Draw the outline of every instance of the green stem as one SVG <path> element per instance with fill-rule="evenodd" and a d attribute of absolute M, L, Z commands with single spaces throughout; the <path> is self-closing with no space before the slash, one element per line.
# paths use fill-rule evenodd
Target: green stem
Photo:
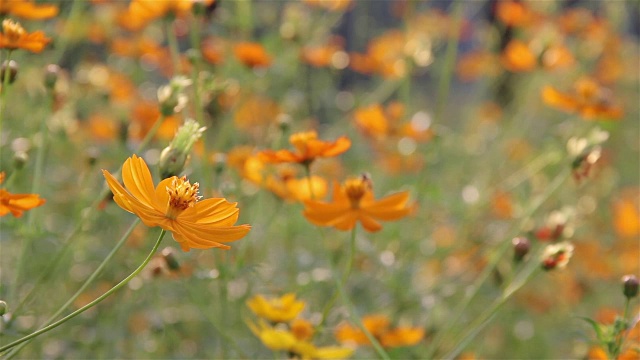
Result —
<path fill-rule="evenodd" d="M 305 170 L 305 174 L 307 179 L 310 198 L 310 199 L 314 200 L 315 196 L 312 183 L 311 171 L 310 167 L 311 165 L 310 163 L 307 163 L 303 164 Z"/>
<path fill-rule="evenodd" d="M 172 62 L 173 64 L 174 76 L 180 74 L 180 70 L 181 66 L 180 61 L 180 52 L 179 52 L 177 36 L 173 25 L 174 23 L 172 19 L 166 19 L 166 34 Z"/>
<path fill-rule="evenodd" d="M 453 71 L 459 43 L 462 14 L 463 7 L 462 2 L 458 0 L 454 0 L 454 16 L 454 25 L 453 23 L 454 32 L 451 36 L 448 41 L 444 59 L 443 69 L 442 70 L 438 85 L 438 89 L 436 97 L 437 99 L 436 103 L 437 105 L 434 120 L 434 122 L 442 122 L 445 108 L 453 75 Z"/>
<path fill-rule="evenodd" d="M 350 318 L 363 332 L 372 345 L 374 349 L 381 359 L 389 360 L 390 358 L 383 348 L 377 340 L 368 330 L 363 324 L 360 318 L 356 313 L 353 305 L 349 299 L 344 288 L 342 281 L 338 278 L 336 278 L 336 284 L 338 292 L 347 308 L 347 313 Z"/>
<path fill-rule="evenodd" d="M 7 94 L 9 85 L 10 77 L 10 72 L 8 68 L 11 58 L 12 50 L 8 50 L 5 62 L 7 64 L 7 68 L 2 79 L 2 87 L 0 93 L 0 135 L 2 132 L 2 128 L 4 117 L 6 102 Z"/>
<path fill-rule="evenodd" d="M 478 293 L 483 284 L 488 280 L 500 261 L 504 258 L 505 253 L 510 249 L 512 238 L 518 235 L 530 216 L 556 191 L 557 191 L 564 182 L 569 176 L 569 171 L 565 170 L 557 176 L 547 188 L 545 193 L 538 197 L 531 205 L 521 218 L 522 220 L 509 232 L 509 236 L 501 242 L 499 246 L 494 252 L 488 264 L 471 286 L 471 291 L 467 292 L 465 297 L 461 303 L 455 308 L 453 318 L 448 320 L 445 327 L 436 335 L 428 352 L 426 358 L 433 358 L 439 348 L 441 343 L 461 318 L 465 309 L 467 309 Z"/>
<path fill-rule="evenodd" d="M 77 291 L 48 319 L 40 326 L 46 326 L 50 324 L 82 294 L 87 288 L 97 277 L 102 271 L 108 262 L 112 259 L 115 254 L 124 244 L 140 221 L 140 219 L 136 219 L 111 251 Z M 27 341 L 10 351 L 4 359 L 7 360 L 16 355 L 23 347 L 27 345 L 30 341 Z"/>
<path fill-rule="evenodd" d="M 161 242 L 166 232 L 163 228 L 149 255 L 145 259 L 141 265 L 123 280 L 99 297 L 93 301 L 56 322 L 53 323 L 39 330 L 34 332 L 0 348 L 0 353 L 12 348 L 24 342 L 34 338 L 59 326 L 96 305 L 121 288 L 140 273 L 146 266 L 153 257 Z"/>
<path fill-rule="evenodd" d="M 350 241 L 350 251 L 349 256 L 345 264 L 345 268 L 342 275 L 341 280 L 341 284 L 346 284 L 349 276 L 351 272 L 355 255 L 356 248 L 355 244 L 356 234 L 356 226 L 354 226 L 351 232 Z M 332 308 L 336 301 L 338 296 L 338 291 L 335 291 L 329 301 L 326 303 L 322 313 L 322 317 L 317 327 L 321 327 L 327 319 L 329 312 Z"/>
<path fill-rule="evenodd" d="M 617 359 L 622 349 L 622 345 L 623 345 L 626 334 L 625 334 L 628 329 L 629 325 L 628 317 L 629 313 L 630 302 L 630 298 L 627 297 L 626 300 L 623 315 L 623 321 L 625 325 L 625 329 L 621 333 L 617 334 L 616 343 L 615 347 L 613 351 L 610 355 L 611 355 L 611 359 Z"/>
<path fill-rule="evenodd" d="M 58 64 L 60 60 L 64 54 L 69 43 L 69 36 L 72 29 L 73 25 L 77 23 L 77 19 L 76 18 L 83 15 L 82 6 L 87 1 L 73 0 L 70 8 L 67 19 L 65 21 L 65 26 L 62 32 L 58 37 L 59 41 L 56 41 L 55 54 L 51 58 L 51 64 Z"/>

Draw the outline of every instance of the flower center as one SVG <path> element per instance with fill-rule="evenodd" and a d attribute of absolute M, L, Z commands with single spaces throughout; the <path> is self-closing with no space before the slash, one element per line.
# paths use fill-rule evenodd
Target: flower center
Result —
<path fill-rule="evenodd" d="M 21 37 L 25 34 L 25 30 L 19 23 L 14 21 L 10 19 L 5 19 L 2 23 L 3 32 L 4 36 L 6 36 L 10 43 L 14 43 L 18 42 Z"/>
<path fill-rule="evenodd" d="M 180 213 L 190 207 L 193 207 L 197 201 L 201 198 L 198 194 L 199 186 L 197 182 L 191 185 L 184 175 L 182 178 L 174 177 L 171 185 L 166 187 L 167 192 L 169 195 L 169 207 L 166 216 L 171 219 L 175 219 Z"/>
<path fill-rule="evenodd" d="M 306 153 L 309 142 L 317 139 L 317 133 L 314 131 L 310 131 L 308 132 L 302 132 L 291 135 L 289 140 L 292 145 L 301 153 Z"/>
<path fill-rule="evenodd" d="M 361 177 L 355 178 L 347 179 L 344 184 L 344 188 L 345 192 L 351 203 L 351 207 L 355 209 L 359 208 L 360 202 L 363 197 L 367 192 L 371 191 L 372 185 L 370 178 L 366 175 L 362 175 Z"/>

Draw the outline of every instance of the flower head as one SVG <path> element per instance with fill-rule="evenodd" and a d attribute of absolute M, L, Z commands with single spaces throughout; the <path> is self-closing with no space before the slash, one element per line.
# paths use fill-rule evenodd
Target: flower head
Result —
<path fill-rule="evenodd" d="M 46 201 L 40 198 L 38 194 L 14 194 L 10 193 L 4 189 L 0 189 L 0 217 L 11 213 L 14 217 L 18 218 L 22 216 L 24 211 L 43 205 Z M 0 185 L 4 180 L 5 176 L 5 172 L 0 172 Z"/>
<path fill-rule="evenodd" d="M 251 226 L 245 225 L 234 226 L 240 213 L 235 203 L 229 203 L 225 198 L 211 198 L 200 201 L 198 193 L 199 187 L 198 183 L 191 184 L 184 176 L 180 178 L 175 176 L 163 180 L 154 188 L 149 168 L 142 158 L 135 155 L 125 161 L 122 170 L 124 188 L 109 171 L 103 170 L 107 183 L 114 195 L 114 200 L 121 208 L 138 216 L 144 224 L 150 227 L 158 226 L 173 233 L 174 238 L 185 252 L 192 248 L 199 249 L 218 248 L 229 249 L 230 247 L 221 243 L 239 240 L 249 232 Z"/>
<path fill-rule="evenodd" d="M 380 220 L 388 221 L 400 219 L 410 213 L 412 208 L 408 206 L 409 195 L 406 191 L 387 196 L 379 200 L 374 199 L 371 180 L 366 176 L 347 179 L 342 186 L 334 183 L 333 197 L 330 203 L 311 200 L 304 201 L 305 207 L 304 216 L 314 224 L 322 226 L 331 226 L 341 230 L 350 230 L 360 221 L 365 230 L 372 232 L 379 231 L 382 227 Z"/>
<path fill-rule="evenodd" d="M 269 150 L 265 150 L 260 153 L 261 158 L 266 162 L 273 163 L 284 163 L 288 162 L 292 163 L 309 164 L 318 157 L 332 157 L 343 153 L 349 149 L 351 145 L 351 141 L 347 138 L 343 136 L 332 142 L 319 140 L 315 131 L 309 131 L 307 132 L 300 132 L 292 134 L 289 139 L 290 143 L 294 146 L 295 150 L 281 150 L 275 151 Z"/>
<path fill-rule="evenodd" d="M 237 59 L 242 63 L 248 67 L 253 68 L 267 67 L 271 64 L 272 60 L 271 56 L 267 53 L 263 46 L 258 43 L 243 42 L 239 43 L 234 46 L 234 54 Z"/>
<path fill-rule="evenodd" d="M 424 336 L 424 329 L 415 327 L 403 327 L 399 326 L 394 328 L 390 327 L 390 321 L 386 316 L 377 314 L 364 316 L 362 320 L 363 325 L 371 335 L 377 339 L 383 347 L 392 347 L 409 346 L 414 345 L 421 341 Z M 342 343 L 351 343 L 357 345 L 370 345 L 370 342 L 363 331 L 358 328 L 345 323 L 338 326 L 335 332 L 336 339 Z"/>
<path fill-rule="evenodd" d="M 303 301 L 296 300 L 296 295 L 292 293 L 288 293 L 279 298 L 267 299 L 261 295 L 257 295 L 247 301 L 248 307 L 258 316 L 273 322 L 288 322 L 292 320 L 304 309 L 305 305 Z"/>
<path fill-rule="evenodd" d="M 58 14 L 59 10 L 57 5 L 37 4 L 29 0 L 0 0 L 0 15 L 5 15 L 10 14 L 17 17 L 34 20 L 39 20 L 48 19 L 54 17 Z"/>
<path fill-rule="evenodd" d="M 5 19 L 2 23 L 2 32 L 0 35 L 0 48 L 10 49 L 8 50 L 24 49 L 36 53 L 41 52 L 44 48 L 52 39 L 47 38 L 42 31 L 38 31 L 31 33 L 27 33 L 25 29 L 17 22 L 10 19 Z"/>
<path fill-rule="evenodd" d="M 608 89 L 602 87 L 594 80 L 590 78 L 581 78 L 574 85 L 574 91 L 570 93 L 561 92 L 550 86 L 543 87 L 542 96 L 543 101 L 548 105 L 571 113 L 576 113 L 588 120 L 600 118 L 617 119 L 623 117 L 623 109 L 613 101 L 612 96 Z"/>

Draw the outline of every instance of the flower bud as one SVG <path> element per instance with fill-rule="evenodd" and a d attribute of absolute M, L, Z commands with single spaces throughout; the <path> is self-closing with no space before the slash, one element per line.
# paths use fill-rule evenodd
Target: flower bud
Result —
<path fill-rule="evenodd" d="M 182 172 L 189 157 L 192 147 L 206 129 L 205 127 L 200 127 L 199 123 L 191 119 L 187 119 L 177 132 L 169 146 L 164 149 L 160 156 L 159 165 L 160 173 L 162 178 L 167 178 L 172 176 L 176 176 Z"/>
<path fill-rule="evenodd" d="M 623 293 L 626 297 L 630 299 L 637 296 L 638 294 L 639 286 L 639 282 L 638 278 L 634 275 L 627 275 L 623 277 Z"/>
<path fill-rule="evenodd" d="M 13 160 L 13 167 L 18 170 L 23 168 L 26 163 L 28 162 L 29 158 L 29 157 L 27 153 L 23 151 L 18 151 L 14 153 Z"/>
<path fill-rule="evenodd" d="M 17 76 L 19 67 L 18 66 L 17 62 L 11 59 L 7 65 L 7 61 L 4 61 L 0 70 L 0 79 L 2 79 L 2 83 L 4 83 L 5 76 L 9 76 L 7 80 L 9 84 L 12 84 L 15 80 Z"/>
<path fill-rule="evenodd" d="M 162 258 L 164 259 L 168 269 L 174 271 L 180 269 L 180 264 L 176 257 L 176 252 L 174 248 L 170 247 L 167 247 L 162 250 Z"/>
<path fill-rule="evenodd" d="M 515 237 L 512 241 L 514 252 L 514 262 L 518 262 L 522 261 L 525 256 L 529 253 L 531 245 L 529 239 L 525 237 Z"/>
<path fill-rule="evenodd" d="M 54 64 L 50 64 L 46 66 L 45 71 L 44 83 L 47 89 L 49 90 L 53 90 L 55 86 L 59 76 L 60 72 L 60 68 L 58 65 Z"/>
<path fill-rule="evenodd" d="M 5 301 L 0 300 L 0 316 L 2 316 L 6 314 L 7 313 L 8 307 Z"/>
<path fill-rule="evenodd" d="M 169 84 L 159 88 L 157 94 L 160 105 L 160 111 L 163 116 L 170 116 L 181 111 L 187 103 L 187 97 L 184 91 L 187 86 L 191 85 L 191 80 L 183 76 L 177 76 L 172 78 Z"/>
<path fill-rule="evenodd" d="M 190 63 L 194 64 L 201 59 L 201 55 L 199 51 L 196 49 L 191 48 L 186 51 L 185 54 L 187 58 Z"/>

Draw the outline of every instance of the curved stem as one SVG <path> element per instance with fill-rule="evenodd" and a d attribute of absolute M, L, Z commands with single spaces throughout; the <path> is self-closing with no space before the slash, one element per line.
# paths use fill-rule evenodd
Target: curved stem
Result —
<path fill-rule="evenodd" d="M 157 240 L 151 251 L 139 267 L 123 280 L 95 300 L 86 305 L 63 318 L 39 330 L 34 332 L 0 348 L 0 353 L 12 348 L 24 342 L 34 338 L 59 326 L 96 305 L 124 286 L 125 285 L 142 271 L 153 257 L 161 242 L 166 232 L 163 228 Z"/>
<path fill-rule="evenodd" d="M 94 281 L 104 268 L 108 262 L 112 259 L 115 254 L 124 244 L 140 221 L 138 217 L 131 225 L 115 246 L 83 284 L 76 292 L 76 293 L 69 298 L 50 318 L 46 320 L 42 326 L 46 326 L 50 324 L 83 293 L 90 284 Z M 28 341 L 11 350 L 12 351 L 4 358 L 7 360 L 14 356 L 25 346 L 30 342 Z"/>

